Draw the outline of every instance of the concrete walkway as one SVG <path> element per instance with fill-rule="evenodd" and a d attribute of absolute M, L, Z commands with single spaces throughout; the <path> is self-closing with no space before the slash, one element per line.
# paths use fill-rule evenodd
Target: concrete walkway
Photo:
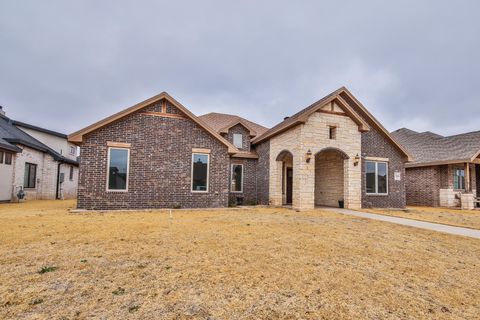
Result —
<path fill-rule="evenodd" d="M 403 225 L 408 226 L 430 230 L 457 235 L 465 236 L 480 239 L 480 230 L 476 230 L 467 228 L 458 227 L 440 224 L 421 221 L 403 218 L 389 216 L 377 214 L 368 213 L 345 209 L 335 208 L 320 208 L 323 210 L 331 211 L 342 214 L 359 217 L 389 222 Z"/>

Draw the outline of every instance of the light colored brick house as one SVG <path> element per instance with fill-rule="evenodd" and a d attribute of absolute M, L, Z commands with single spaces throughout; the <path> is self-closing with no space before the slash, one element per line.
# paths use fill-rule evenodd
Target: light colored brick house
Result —
<path fill-rule="evenodd" d="M 473 209 L 480 194 L 480 146 L 480 131 L 445 137 L 431 132 L 416 132 L 409 129 L 403 128 L 391 133 L 413 157 L 413 161 L 406 165 L 406 186 L 407 204 L 412 205 L 450 207 L 461 207 L 465 209 Z"/>
<path fill-rule="evenodd" d="M 13 120 L 6 117 L 2 109 L 0 110 L 0 202 L 16 201 L 18 192 L 23 189 L 27 200 L 40 199 L 65 199 L 76 198 L 78 181 L 78 170 L 77 153 L 78 147 L 68 142 L 66 135 L 56 132 Z"/>
<path fill-rule="evenodd" d="M 255 203 L 279 206 L 289 205 L 297 209 L 310 209 L 316 206 L 338 206 L 342 203 L 348 208 L 373 207 L 405 207 L 404 167 L 410 155 L 346 88 L 342 87 L 270 129 L 234 115 L 212 113 L 198 117 L 166 93 L 162 93 L 69 135 L 69 141 L 81 146 L 78 207 L 82 209 L 113 209 L 191 207 L 223 207 L 233 203 Z"/>

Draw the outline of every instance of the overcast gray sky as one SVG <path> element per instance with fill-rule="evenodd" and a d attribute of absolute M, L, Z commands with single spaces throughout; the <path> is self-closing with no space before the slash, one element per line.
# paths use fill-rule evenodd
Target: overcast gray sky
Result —
<path fill-rule="evenodd" d="M 3 0 L 0 5 L 0 103 L 11 118 L 67 133 L 73 132 L 102 118 L 163 91 L 167 91 L 197 115 L 213 111 L 237 114 L 270 127 L 344 84 L 390 131 L 405 126 L 418 131 L 430 130 L 443 134 L 451 134 L 480 129 L 480 1 L 214 1 L 29 1 Z"/>

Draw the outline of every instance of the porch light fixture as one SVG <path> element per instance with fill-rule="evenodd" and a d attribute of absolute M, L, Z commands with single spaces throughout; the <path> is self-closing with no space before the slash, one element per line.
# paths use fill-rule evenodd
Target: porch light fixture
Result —
<path fill-rule="evenodd" d="M 309 149 L 306 154 L 306 163 L 310 163 L 312 156 L 312 151 Z"/>
<path fill-rule="evenodd" d="M 360 156 L 357 154 L 354 158 L 354 166 L 357 166 L 359 164 L 360 160 Z"/>

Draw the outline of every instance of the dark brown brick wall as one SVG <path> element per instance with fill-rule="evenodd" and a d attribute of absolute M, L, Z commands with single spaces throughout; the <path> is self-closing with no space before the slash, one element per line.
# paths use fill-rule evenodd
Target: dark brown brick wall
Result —
<path fill-rule="evenodd" d="M 454 189 L 454 172 L 455 168 L 464 168 L 464 164 L 452 164 L 450 165 L 432 166 L 428 167 L 410 168 L 406 168 L 406 189 L 407 205 L 436 206 L 440 206 L 440 201 L 439 197 L 440 193 L 440 189 Z M 470 181 L 472 191 L 477 189 L 480 177 L 475 173 L 479 172 L 476 170 L 475 165 L 470 165 L 470 169 L 471 177 Z"/>
<path fill-rule="evenodd" d="M 249 159 L 231 158 L 231 164 L 243 164 L 243 172 L 244 176 L 243 181 L 243 192 L 230 192 L 230 204 L 237 204 L 237 197 L 243 199 L 243 204 L 248 205 L 253 205 L 257 203 L 257 159 Z M 231 174 L 229 180 L 231 183 Z"/>
<path fill-rule="evenodd" d="M 369 207 L 390 208 L 402 208 L 406 206 L 405 187 L 405 165 L 406 157 L 382 134 L 372 126 L 370 131 L 362 134 L 362 158 L 367 157 L 380 157 L 389 159 L 388 168 L 388 195 L 368 195 L 366 192 L 366 184 L 365 161 L 362 161 L 362 207 L 369 208 Z M 401 181 L 395 181 L 394 176 L 394 172 L 400 172 L 401 176 Z"/>
<path fill-rule="evenodd" d="M 267 141 L 262 143 L 255 146 L 255 150 L 259 157 L 257 165 L 257 198 L 258 204 L 267 205 L 269 204 L 269 180 L 270 166 L 269 168 L 270 160 L 270 143 L 268 139 Z"/>
<path fill-rule="evenodd" d="M 81 151 L 78 199 L 78 209 L 121 209 L 144 208 L 165 208 L 177 206 L 186 207 L 224 207 L 228 205 L 230 160 L 225 146 L 190 119 L 174 119 L 142 114 L 145 111 L 159 111 L 159 104 L 135 113 L 85 136 Z M 107 141 L 131 143 L 130 171 L 128 192 L 106 192 Z M 192 148 L 207 148 L 211 150 L 210 163 L 209 193 L 191 193 L 191 170 Z M 171 106 L 169 112 L 179 114 L 179 110 Z"/>
<path fill-rule="evenodd" d="M 408 168 L 406 170 L 406 177 L 405 181 L 406 185 L 406 195 L 407 205 L 432 206 L 439 206 L 439 190 L 446 176 L 443 169 L 439 166 L 432 166 L 430 167 Z"/>

